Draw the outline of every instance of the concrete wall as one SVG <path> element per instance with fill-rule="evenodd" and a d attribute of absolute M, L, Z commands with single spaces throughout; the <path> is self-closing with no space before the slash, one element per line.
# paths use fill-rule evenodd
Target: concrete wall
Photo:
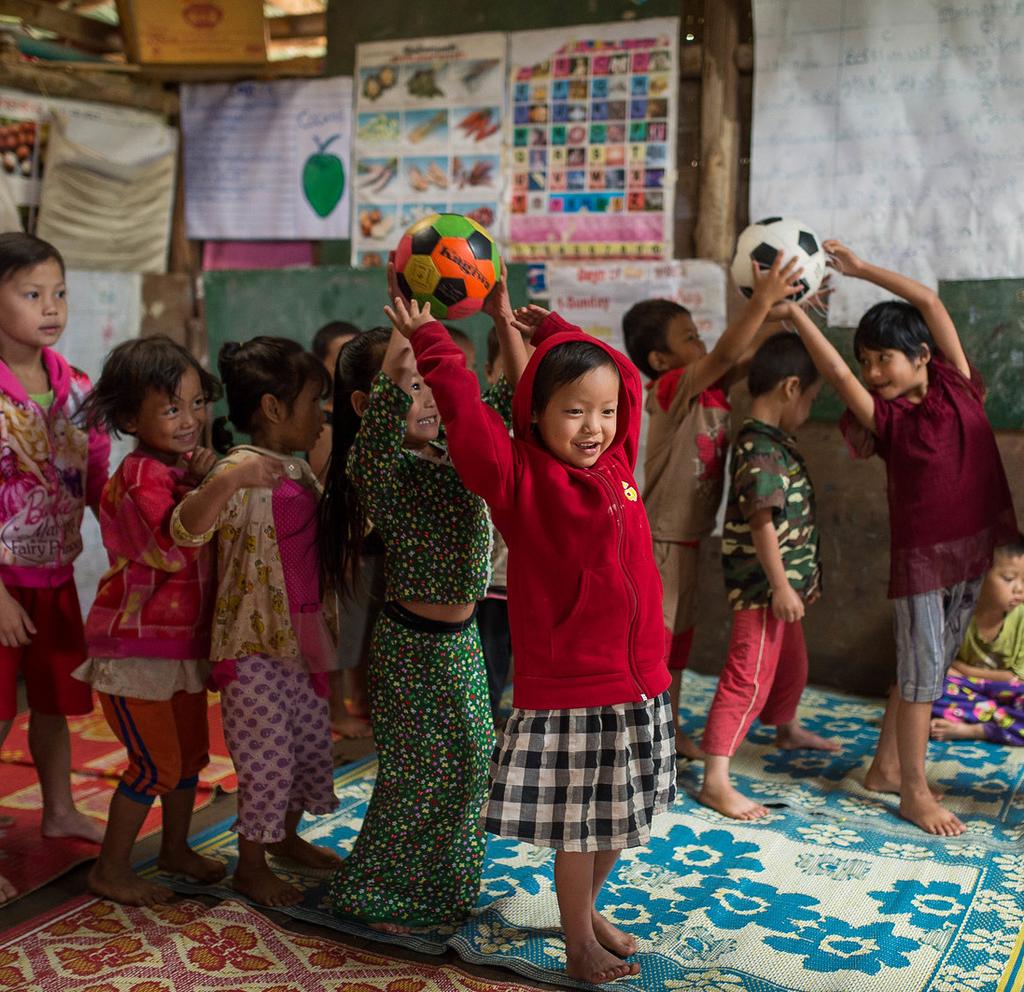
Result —
<path fill-rule="evenodd" d="M 865 462 L 851 460 L 835 423 L 809 423 L 797 435 L 815 485 L 822 546 L 825 590 L 821 599 L 809 609 L 804 624 L 810 663 L 810 682 L 859 693 L 883 695 L 896 668 L 888 601 L 885 596 L 888 576 L 888 524 L 884 465 L 877 457 Z M 720 560 L 720 540 L 712 537 L 703 547 L 700 615 L 690 667 L 704 673 L 718 673 L 723 663 L 728 643 L 729 625 Z M 1024 432 L 998 432 L 997 437 L 1019 515 L 1024 509 Z M 737 409 L 735 424 L 742 414 Z"/>

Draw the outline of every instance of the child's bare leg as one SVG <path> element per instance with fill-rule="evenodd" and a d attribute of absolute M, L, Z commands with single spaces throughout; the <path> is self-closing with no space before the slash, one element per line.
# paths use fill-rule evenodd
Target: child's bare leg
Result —
<path fill-rule="evenodd" d="M 73 803 L 70 784 L 70 739 L 66 718 L 61 715 L 47 714 L 31 711 L 29 725 L 29 746 L 39 779 L 43 805 L 41 830 L 44 837 L 77 837 L 100 844 L 104 837 L 104 829 L 100 823 L 77 810 Z"/>
<path fill-rule="evenodd" d="M 603 947 L 622 958 L 628 957 L 637 952 L 637 943 L 635 938 L 614 926 L 598 912 L 596 905 L 601 890 L 620 854 L 619 850 L 594 852 L 594 870 L 592 890 L 593 905 L 592 920 L 595 937 Z"/>
<path fill-rule="evenodd" d="M 730 756 L 705 754 L 705 767 L 703 785 L 697 798 L 700 803 L 713 809 L 726 816 L 741 820 L 754 820 L 768 815 L 768 809 L 743 795 L 732 785 L 729 774 Z"/>
<path fill-rule="evenodd" d="M 875 792 L 898 793 L 900 788 L 900 758 L 896 733 L 901 702 L 898 686 L 893 686 L 890 690 L 883 717 L 876 751 L 864 780 L 865 788 Z"/>
<path fill-rule="evenodd" d="M 17 890 L 13 884 L 7 879 L 0 874 L 0 906 L 12 899 L 17 895 Z M 11 727 L 13 722 L 12 720 L 0 720 L 0 747 L 4 743 Z"/>
<path fill-rule="evenodd" d="M 227 868 L 220 861 L 200 855 L 188 845 L 188 836 L 195 799 L 195 787 L 176 789 L 161 796 L 163 821 L 160 852 L 158 858 L 158 865 L 164 871 L 186 875 L 205 883 L 213 883 L 225 877 Z"/>
<path fill-rule="evenodd" d="M 955 722 L 941 718 L 933 718 L 930 723 L 930 736 L 934 739 L 940 741 L 956 740 L 960 739 L 985 740 L 986 736 L 982 725 Z"/>
<path fill-rule="evenodd" d="M 865 776 L 864 785 L 868 790 L 883 793 L 900 794 L 901 777 L 900 772 L 900 756 L 897 738 L 897 727 L 901 718 L 901 707 L 903 703 L 897 686 L 893 686 L 888 697 L 884 713 L 878 742 L 873 760 Z M 941 799 L 941 792 L 929 790 L 936 800 Z"/>
<path fill-rule="evenodd" d="M 88 874 L 88 886 L 95 895 L 128 905 L 150 906 L 166 902 L 173 898 L 172 890 L 142 878 L 132 870 L 131 861 L 132 851 L 140 829 L 151 808 L 149 804 L 135 801 L 118 791 L 114 793 L 110 805 L 107 825 L 98 859 Z"/>
<path fill-rule="evenodd" d="M 371 736 L 372 730 L 367 722 L 351 713 L 345 700 L 344 679 L 344 671 L 329 672 L 330 689 L 329 706 L 331 727 L 334 732 L 347 739 L 367 738 Z"/>
<path fill-rule="evenodd" d="M 238 835 L 238 859 L 232 880 L 233 887 L 243 895 L 257 903 L 269 906 L 288 906 L 298 904 L 302 898 L 302 892 L 279 877 L 268 866 L 266 860 L 266 845 L 250 840 Z"/>
<path fill-rule="evenodd" d="M 677 756 L 697 761 L 703 757 L 703 753 L 695 741 L 680 728 L 678 715 L 679 701 L 683 670 L 671 670 L 670 700 L 675 731 L 675 748 Z"/>
<path fill-rule="evenodd" d="M 626 963 L 603 947 L 596 937 L 593 924 L 594 904 L 595 856 L 590 853 L 558 851 L 555 858 L 554 879 L 566 948 L 566 972 L 570 976 L 592 984 L 599 984 L 639 973 L 639 965 Z"/>
<path fill-rule="evenodd" d="M 266 845 L 266 850 L 275 856 L 285 858 L 308 867 L 334 869 L 341 865 L 342 859 L 336 852 L 328 848 L 311 844 L 297 834 L 297 827 L 302 815 L 302 810 L 290 810 L 285 817 L 286 836 L 282 841 Z"/>
<path fill-rule="evenodd" d="M 953 813 L 943 807 L 929 789 L 925 774 L 925 762 L 931 717 L 931 702 L 911 702 L 903 700 L 900 707 L 899 719 L 896 730 L 901 772 L 899 814 L 928 833 L 941 836 L 958 836 L 966 830 L 965 826 Z"/>
<path fill-rule="evenodd" d="M 843 747 L 836 741 L 822 737 L 804 728 L 797 719 L 780 725 L 776 727 L 775 746 L 782 750 L 810 749 L 831 752 L 839 752 Z"/>

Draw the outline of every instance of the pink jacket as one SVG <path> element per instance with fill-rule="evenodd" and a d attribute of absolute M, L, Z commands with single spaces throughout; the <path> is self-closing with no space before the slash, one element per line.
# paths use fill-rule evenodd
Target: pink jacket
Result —
<path fill-rule="evenodd" d="M 73 578 L 73 562 L 82 549 L 80 529 L 86 504 L 96 507 L 107 479 L 110 443 L 104 431 L 84 428 L 80 415 L 81 404 L 92 386 L 87 376 L 51 349 L 43 349 L 42 356 L 55 398 L 47 412 L 29 398 L 22 384 L 0 360 L 0 577 L 6 586 L 58 587 Z"/>

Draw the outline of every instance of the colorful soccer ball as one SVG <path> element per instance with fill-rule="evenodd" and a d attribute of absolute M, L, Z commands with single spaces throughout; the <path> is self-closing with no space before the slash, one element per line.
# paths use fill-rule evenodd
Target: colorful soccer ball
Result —
<path fill-rule="evenodd" d="M 803 270 L 799 281 L 803 289 L 789 298 L 799 301 L 814 294 L 819 288 L 826 271 L 826 255 L 816 234 L 799 220 L 770 217 L 750 225 L 740 234 L 731 270 L 733 278 L 742 293 L 749 298 L 752 294 L 754 285 L 753 262 L 765 268 L 769 268 L 780 250 L 787 259 L 795 256 Z"/>
<path fill-rule="evenodd" d="M 486 297 L 500 277 L 501 265 L 497 246 L 487 230 L 470 218 L 457 214 L 433 214 L 413 224 L 402 237 L 395 253 L 394 261 L 399 287 L 408 300 L 415 299 L 421 304 L 430 302 L 432 313 L 439 319 L 457 319 L 469 316 L 479 311 Z"/>

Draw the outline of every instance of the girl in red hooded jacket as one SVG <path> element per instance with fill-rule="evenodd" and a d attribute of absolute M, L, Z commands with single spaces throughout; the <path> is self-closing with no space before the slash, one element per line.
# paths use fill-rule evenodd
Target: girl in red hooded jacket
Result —
<path fill-rule="evenodd" d="M 478 381 L 444 327 L 423 310 L 396 297 L 390 320 L 411 341 L 421 375 L 433 391 L 445 427 L 451 458 L 466 487 L 484 498 L 508 547 L 508 602 L 515 666 L 513 711 L 491 763 L 491 797 L 484 811 L 484 826 L 493 833 L 556 849 L 554 874 L 570 976 L 596 984 L 639 973 L 639 965 L 622 960 L 637 952 L 636 939 L 613 926 L 596 911 L 596 897 L 623 849 L 647 843 L 652 817 L 670 806 L 675 794 L 674 736 L 661 622 L 661 586 L 646 515 L 634 477 L 642 400 L 640 374 L 624 355 L 537 306 L 517 311 L 516 319 L 533 326 L 534 351 L 513 398 L 513 438 L 497 414 L 482 403 Z M 493 311 L 512 318 L 503 281 L 494 290 L 503 297 Z"/>

